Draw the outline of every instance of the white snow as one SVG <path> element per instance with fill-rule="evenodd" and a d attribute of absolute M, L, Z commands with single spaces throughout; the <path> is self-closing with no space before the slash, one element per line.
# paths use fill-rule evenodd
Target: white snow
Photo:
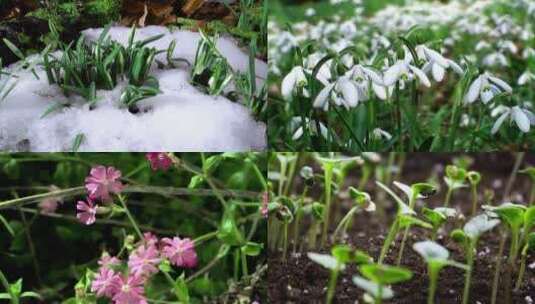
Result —
<path fill-rule="evenodd" d="M 18 84 L 5 101 L 0 104 L 0 150 L 27 150 L 43 152 L 70 150 L 77 134 L 84 134 L 85 139 L 80 147 L 80 151 L 229 151 L 262 150 L 266 148 L 265 123 L 255 121 L 248 109 L 223 97 L 217 97 L 206 95 L 189 83 L 189 68 L 184 65 L 176 69 L 159 70 L 154 65 L 151 74 L 159 79 L 161 94 L 137 103 L 141 110 L 137 115 L 129 112 L 117 101 L 126 83 L 121 83 L 112 91 L 99 90 L 97 94 L 99 98 L 96 108 L 91 110 L 79 96 L 65 97 L 56 85 L 48 85 L 45 73 L 38 67 L 39 81 L 28 70 L 16 72 L 19 77 Z M 182 31 L 171 32 L 164 27 L 150 26 L 136 30 L 136 41 L 165 32 L 165 37 L 150 45 L 160 49 L 166 48 L 173 39 L 177 40 L 174 56 L 184 58 L 193 63 L 198 40 L 200 37 L 198 33 Z M 226 57 L 233 68 L 245 72 L 248 66 L 248 55 L 241 50 L 231 38 L 221 37 L 217 44 L 219 50 Z M 117 27 L 110 30 L 110 38 L 126 44 L 130 28 Z M 267 66 L 263 61 L 256 60 L 257 81 L 261 86 L 267 74 Z M 69 103 L 71 107 L 53 113 L 42 119 L 41 115 L 54 103 Z M 102 29 L 88 29 L 83 34 L 90 39 L 97 39 Z M 165 54 L 160 54 L 160 59 L 165 62 Z"/>

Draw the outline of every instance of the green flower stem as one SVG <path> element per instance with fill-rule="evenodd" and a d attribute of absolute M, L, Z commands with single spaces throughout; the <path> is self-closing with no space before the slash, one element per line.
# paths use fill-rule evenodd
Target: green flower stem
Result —
<path fill-rule="evenodd" d="M 399 81 L 397 81 L 395 87 L 395 101 L 394 101 L 396 108 L 396 117 L 398 133 L 399 149 L 400 147 L 399 151 L 404 151 L 403 146 L 403 141 L 402 134 L 403 136 L 402 126 L 401 107 L 400 90 Z"/>
<path fill-rule="evenodd" d="M 295 219 L 293 225 L 293 251 L 295 254 L 299 236 L 299 234 L 300 222 L 303 215 L 303 211 L 302 207 L 304 202 L 304 199 L 309 188 L 305 185 L 302 195 L 298 202 L 298 206 L 296 212 Z"/>
<path fill-rule="evenodd" d="M 409 224 L 405 229 L 404 231 L 402 240 L 397 259 L 396 264 L 398 266 L 400 265 L 404 251 L 405 246 L 407 238 L 409 233 L 410 228 Z M 416 197 L 419 195 L 415 191 L 412 195 L 409 202 L 409 208 L 413 209 L 416 201 Z"/>
<path fill-rule="evenodd" d="M 380 253 L 380 256 L 378 262 L 380 264 L 382 264 L 387 253 L 399 230 L 399 221 L 397 217 L 396 218 L 392 225 L 386 238 Z"/>
<path fill-rule="evenodd" d="M 346 128 L 349 132 L 351 136 L 351 137 L 359 147 L 360 151 L 364 151 L 366 150 L 363 143 L 361 141 L 355 133 L 351 126 L 347 121 L 340 111 L 341 110 L 337 109 L 337 106 L 333 106 L 332 108 L 334 109 L 337 115 L 343 123 Z M 328 151 L 332 151 L 334 150 L 330 150 Z"/>
<path fill-rule="evenodd" d="M 326 241 L 330 222 L 331 197 L 331 186 L 333 174 L 333 165 L 328 163 L 324 164 L 324 184 L 325 204 L 324 219 L 324 223 L 322 235 L 321 240 L 321 246 L 323 247 Z"/>
<path fill-rule="evenodd" d="M 218 255 L 215 256 L 215 257 L 202 268 L 196 272 L 194 273 L 185 280 L 186 283 L 188 283 L 201 276 L 212 269 L 213 267 L 217 265 L 217 263 L 221 260 L 222 256 Z M 218 251 L 218 253 L 221 249 L 221 246 Z"/>
<path fill-rule="evenodd" d="M 196 246 L 197 246 L 206 241 L 213 238 L 217 235 L 218 231 L 212 231 L 214 232 L 210 232 L 195 238 L 193 241 L 195 245 Z"/>
<path fill-rule="evenodd" d="M 126 204 L 122 195 L 117 195 L 118 198 L 126 214 L 134 229 L 138 235 L 141 241 L 142 240 L 144 239 L 143 234 L 135 221 L 128 208 Z"/>
<path fill-rule="evenodd" d="M 174 293 L 178 300 L 180 300 L 179 292 L 176 289 L 176 283 L 175 281 L 168 272 L 162 271 L 166 279 L 169 283 L 171 286 Z"/>
<path fill-rule="evenodd" d="M 318 222 L 316 221 L 312 221 L 312 223 L 309 229 L 308 236 L 308 250 L 314 250 L 316 247 L 316 238 L 318 227 Z"/>
<path fill-rule="evenodd" d="M 339 223 L 333 234 L 333 238 L 335 241 L 337 237 L 340 232 L 341 229 L 342 231 L 342 235 L 346 232 L 349 221 L 350 223 L 351 218 L 355 213 L 357 211 L 358 207 L 352 207 L 354 208 L 350 209 L 344 217 Z"/>
<path fill-rule="evenodd" d="M 286 261 L 286 257 L 288 241 L 288 222 L 286 219 L 283 224 L 283 261 Z"/>
<path fill-rule="evenodd" d="M 383 286 L 382 284 L 378 284 L 378 295 L 375 299 L 375 304 L 380 304 L 382 303 L 383 293 Z"/>
<path fill-rule="evenodd" d="M 240 250 L 241 252 L 242 271 L 242 272 L 244 276 L 248 276 L 248 269 L 247 260 L 246 256 L 244 252 Z"/>

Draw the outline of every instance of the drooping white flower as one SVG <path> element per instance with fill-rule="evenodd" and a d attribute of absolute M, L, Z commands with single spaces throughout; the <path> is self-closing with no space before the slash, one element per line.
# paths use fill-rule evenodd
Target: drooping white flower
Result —
<path fill-rule="evenodd" d="M 331 77 L 331 68 L 332 60 L 328 60 L 320 67 L 316 76 L 316 79 L 320 81 L 322 84 L 327 85 Z M 314 69 L 319 62 L 327 54 L 319 52 L 315 52 L 306 57 L 304 64 L 305 69 L 311 71 Z"/>
<path fill-rule="evenodd" d="M 352 80 L 356 86 L 358 91 L 360 101 L 367 100 L 369 97 L 368 91 L 371 83 L 371 86 L 377 97 L 385 101 L 390 94 L 391 96 L 391 89 L 387 93 L 387 88 L 384 86 L 382 77 L 377 72 L 370 68 L 365 67 L 361 65 L 356 65 L 349 69 L 344 76 Z"/>
<path fill-rule="evenodd" d="M 525 85 L 526 83 L 530 83 L 535 81 L 535 74 L 532 73 L 528 70 L 526 70 L 518 79 L 518 85 Z"/>
<path fill-rule="evenodd" d="M 372 134 L 374 138 L 379 140 L 383 138 L 387 140 L 390 140 L 392 137 L 392 135 L 388 132 L 384 130 L 379 128 L 375 128 L 372 132 Z"/>
<path fill-rule="evenodd" d="M 385 86 L 391 86 L 395 84 L 399 80 L 412 80 L 416 78 L 425 86 L 430 87 L 431 83 L 426 75 L 423 71 L 407 62 L 407 60 L 398 60 L 395 64 L 390 67 L 384 72 L 384 76 L 383 80 Z"/>
<path fill-rule="evenodd" d="M 517 106 L 510 107 L 501 105 L 495 108 L 491 113 L 491 117 L 497 117 L 495 116 L 500 115 L 494 124 L 490 133 L 494 134 L 498 131 L 501 126 L 506 119 L 509 118 L 511 123 L 514 121 L 517 126 L 521 131 L 525 133 L 529 132 L 531 125 L 535 125 L 535 115 L 530 111 Z"/>
<path fill-rule="evenodd" d="M 504 81 L 485 72 L 476 78 L 469 87 L 468 91 L 464 97 L 465 104 L 469 104 L 475 102 L 479 97 L 484 104 L 488 103 L 494 96 L 504 91 L 512 94 L 512 88 Z"/>
<path fill-rule="evenodd" d="M 324 124 L 320 122 L 317 122 L 308 118 L 305 118 L 305 124 L 311 134 L 317 135 L 320 134 L 328 141 L 328 130 Z M 302 121 L 303 121 L 301 117 L 297 116 L 291 119 L 290 124 L 290 128 L 292 131 L 292 140 L 296 140 L 302 137 L 303 133 L 304 133 Z M 320 132 L 318 132 L 318 124 L 319 126 Z"/>
<path fill-rule="evenodd" d="M 281 92 L 283 97 L 287 100 L 291 100 L 296 93 L 301 89 L 302 89 L 306 86 L 308 82 L 306 77 L 305 72 L 302 66 L 296 66 L 283 78 L 281 86 Z M 308 93 L 304 89 L 303 94 L 308 97 Z"/>
<path fill-rule="evenodd" d="M 338 79 L 333 83 L 329 84 L 322 89 L 316 97 L 314 101 L 313 106 L 317 108 L 321 108 L 325 111 L 329 110 L 329 105 L 331 101 L 338 106 L 343 105 L 347 109 L 357 106 L 359 99 L 359 95 L 358 90 L 354 83 L 347 77 L 343 76 Z"/>
<path fill-rule="evenodd" d="M 425 61 L 427 61 L 424 65 L 422 69 L 425 73 L 431 72 L 434 79 L 438 82 L 442 81 L 444 77 L 447 68 L 452 68 L 455 72 L 459 74 L 463 74 L 463 70 L 457 63 L 452 60 L 446 58 L 436 51 L 426 47 L 425 45 L 420 45 L 416 47 L 416 51 L 419 58 Z"/>

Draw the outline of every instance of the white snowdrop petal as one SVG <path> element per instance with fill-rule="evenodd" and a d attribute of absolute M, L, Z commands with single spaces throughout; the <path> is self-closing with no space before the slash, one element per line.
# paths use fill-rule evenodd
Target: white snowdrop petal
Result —
<path fill-rule="evenodd" d="M 510 93 L 512 92 L 512 88 L 504 81 L 500 79 L 489 75 L 488 78 L 491 81 L 503 89 L 507 92 Z"/>
<path fill-rule="evenodd" d="M 431 60 L 440 65 L 444 68 L 448 67 L 448 61 L 440 54 L 436 51 L 428 48 L 425 48 L 424 50 L 426 54 Z"/>
<path fill-rule="evenodd" d="M 384 83 L 386 86 L 390 86 L 394 84 L 399 79 L 401 72 L 402 68 L 401 64 L 397 63 L 393 65 L 384 73 Z"/>
<path fill-rule="evenodd" d="M 514 106 L 511 111 L 511 115 L 516 124 L 519 128 L 521 131 L 526 133 L 529 132 L 530 128 L 530 121 L 528 117 L 518 106 Z"/>
<path fill-rule="evenodd" d="M 469 89 L 464 98 L 464 102 L 467 103 L 473 103 L 477 98 L 480 92 L 482 83 L 482 76 L 478 76 L 472 83 L 469 88 Z"/>
<path fill-rule="evenodd" d="M 463 69 L 454 61 L 452 60 L 448 60 L 449 66 L 450 67 L 458 74 L 461 75 L 464 73 Z"/>
<path fill-rule="evenodd" d="M 497 133 L 499 129 L 503 123 L 505 119 L 509 116 L 510 112 L 509 114 L 510 111 L 506 111 L 508 112 L 503 113 L 496 121 L 493 126 L 491 132 L 491 134 L 493 134 Z"/>
<path fill-rule="evenodd" d="M 386 100 L 387 98 L 387 92 L 385 87 L 374 83 L 372 83 L 372 88 L 378 98 L 382 100 Z"/>
<path fill-rule="evenodd" d="M 494 92 L 490 89 L 485 89 L 487 90 L 483 90 L 483 92 L 481 94 L 481 98 L 483 103 L 486 104 L 494 97 Z"/>
<path fill-rule="evenodd" d="M 284 99 L 289 100 L 292 98 L 292 93 L 294 88 L 296 84 L 296 76 L 294 72 L 295 67 L 294 69 L 284 77 L 281 86 L 281 92 Z"/>
<path fill-rule="evenodd" d="M 326 103 L 328 103 L 328 99 L 329 95 L 330 94 L 333 87 L 333 83 L 329 85 L 325 86 L 318 94 L 315 99 L 313 105 L 313 107 L 320 108 L 324 108 Z"/>
<path fill-rule="evenodd" d="M 343 78 L 339 80 L 339 87 L 346 104 L 350 107 L 354 107 L 358 104 L 359 98 L 359 96 L 357 90 L 355 86 L 350 80 L 346 78 Z"/>
<path fill-rule="evenodd" d="M 431 86 L 431 84 L 428 78 L 423 71 L 413 66 L 409 66 L 409 67 L 413 73 L 417 76 L 420 81 L 424 86 L 429 87 Z"/>
<path fill-rule="evenodd" d="M 296 140 L 300 138 L 303 134 L 303 128 L 301 127 L 299 127 L 294 133 L 292 137 L 292 140 Z"/>
<path fill-rule="evenodd" d="M 438 82 L 442 81 L 444 77 L 445 73 L 445 69 L 440 65 L 435 63 L 434 65 L 433 63 L 432 70 L 433 78 Z"/>

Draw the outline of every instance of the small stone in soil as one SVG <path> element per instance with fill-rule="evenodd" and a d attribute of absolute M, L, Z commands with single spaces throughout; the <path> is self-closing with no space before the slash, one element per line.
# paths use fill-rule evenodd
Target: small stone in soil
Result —
<path fill-rule="evenodd" d="M 531 269 L 535 269 L 535 262 L 534 262 L 530 264 L 527 266 Z"/>
<path fill-rule="evenodd" d="M 531 296 L 526 296 L 525 299 L 526 303 L 529 304 L 533 304 L 533 298 L 532 300 Z"/>

